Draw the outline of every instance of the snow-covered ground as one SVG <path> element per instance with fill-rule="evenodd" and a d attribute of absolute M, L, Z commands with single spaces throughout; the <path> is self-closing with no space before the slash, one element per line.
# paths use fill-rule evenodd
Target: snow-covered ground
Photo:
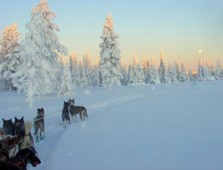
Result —
<path fill-rule="evenodd" d="M 35 116 L 38 107 L 44 107 L 45 111 L 46 139 L 34 144 L 43 163 L 36 168 L 30 167 L 30 169 L 43 170 L 135 170 L 223 170 L 223 164 L 222 158 L 223 152 L 223 81 L 212 81 L 214 82 L 190 83 L 184 83 L 165 85 L 152 85 L 140 87 L 120 87 L 109 90 L 101 88 L 94 88 L 86 90 L 77 88 L 75 97 L 77 105 L 84 105 L 88 110 L 89 118 L 82 122 L 79 120 L 64 128 L 62 124 L 61 115 L 61 111 L 64 100 L 68 100 L 69 97 L 58 97 L 53 95 L 42 97 L 35 97 L 34 108 L 28 108 L 28 104 L 25 99 L 25 95 L 11 92 L 0 92 L 0 114 L 1 118 L 11 118 L 24 116 L 26 120 L 32 120 Z"/>

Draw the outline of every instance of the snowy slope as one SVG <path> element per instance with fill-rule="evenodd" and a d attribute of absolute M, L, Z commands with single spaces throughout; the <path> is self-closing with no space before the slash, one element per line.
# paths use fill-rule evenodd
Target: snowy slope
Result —
<path fill-rule="evenodd" d="M 95 88 L 87 90 L 77 89 L 75 98 L 78 105 L 83 105 L 87 107 L 89 118 L 82 122 L 79 120 L 64 128 L 61 123 L 61 112 L 63 101 L 69 98 L 51 96 L 41 97 L 37 97 L 34 102 L 35 108 L 28 108 L 23 94 L 4 92 L 0 92 L 0 111 L 1 117 L 10 118 L 25 116 L 25 120 L 32 120 L 36 113 L 37 107 L 44 107 L 46 114 L 46 138 L 40 142 L 35 144 L 42 162 L 38 167 L 29 169 L 44 170 L 68 170 L 72 169 L 85 170 L 148 170 L 219 170 L 223 168 L 222 156 L 223 150 L 223 125 L 222 121 L 223 81 L 213 81 L 215 82 L 197 83 L 190 83 L 136 87 L 124 87 L 114 88 L 110 90 L 99 88 Z"/>

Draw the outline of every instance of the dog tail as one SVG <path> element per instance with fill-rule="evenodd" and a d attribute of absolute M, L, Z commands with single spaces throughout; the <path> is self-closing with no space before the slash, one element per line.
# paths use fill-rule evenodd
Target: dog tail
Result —
<path fill-rule="evenodd" d="M 29 134 L 31 132 L 32 126 L 32 122 L 31 121 L 27 121 L 25 124 L 25 134 Z"/>

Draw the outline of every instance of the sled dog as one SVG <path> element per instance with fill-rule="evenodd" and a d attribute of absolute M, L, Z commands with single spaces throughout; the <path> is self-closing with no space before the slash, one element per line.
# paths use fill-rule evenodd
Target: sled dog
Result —
<path fill-rule="evenodd" d="M 14 125 L 12 121 L 12 119 L 6 120 L 2 118 L 3 122 L 3 126 L 4 132 L 6 135 L 14 135 Z"/>
<path fill-rule="evenodd" d="M 23 117 L 20 119 L 19 120 L 16 116 L 15 118 L 14 125 L 14 129 L 15 135 L 21 136 L 24 137 L 25 135 L 25 126 L 24 117 Z"/>
<path fill-rule="evenodd" d="M 70 125 L 70 121 L 69 108 L 69 102 L 65 102 L 64 100 L 64 105 L 62 111 L 62 120 L 64 124 L 64 128 L 65 126 L 66 121 L 69 122 Z"/>
<path fill-rule="evenodd" d="M 73 99 L 69 99 L 69 109 L 71 116 L 74 122 L 74 118 L 73 118 L 74 116 L 77 122 L 77 116 L 75 116 L 79 114 L 80 119 L 83 120 L 87 117 L 88 117 L 87 110 L 84 106 L 75 106 L 75 104 L 74 97 Z"/>
<path fill-rule="evenodd" d="M 0 169 L 3 170 L 27 170 L 27 166 L 29 163 L 34 167 L 41 163 L 40 159 L 38 158 L 36 150 L 35 151 L 34 147 L 28 147 L 30 148 L 23 149 L 18 152 L 15 156 L 5 161 L 0 160 Z"/>
<path fill-rule="evenodd" d="M 35 130 L 34 134 L 36 137 L 36 141 L 39 141 L 39 139 L 42 140 L 45 136 L 44 120 L 44 109 L 42 108 L 38 108 L 37 111 L 37 115 L 35 119 L 34 117 L 34 130 Z"/>
<path fill-rule="evenodd" d="M 22 141 L 19 145 L 19 150 L 24 149 L 31 146 L 34 146 L 34 142 L 33 137 L 31 133 L 32 126 L 32 122 L 31 121 L 27 121 L 26 123 L 25 121 L 25 134 L 22 138 Z"/>

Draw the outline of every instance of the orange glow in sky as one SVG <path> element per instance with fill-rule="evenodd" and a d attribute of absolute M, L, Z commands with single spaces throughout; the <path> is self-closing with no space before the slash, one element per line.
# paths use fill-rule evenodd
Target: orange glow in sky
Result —
<path fill-rule="evenodd" d="M 134 55 L 137 55 L 140 63 L 145 58 L 153 58 L 159 61 L 161 49 L 163 49 L 165 54 L 165 61 L 167 64 L 173 62 L 184 62 L 187 68 L 196 69 L 200 57 L 207 58 L 215 63 L 218 58 L 222 64 L 223 62 L 223 12 L 222 8 L 223 4 L 223 0 L 214 0 L 210 1 L 196 0 L 178 1 L 180 0 L 130 0 L 126 1 L 114 0 L 108 0 L 104 1 L 98 0 L 75 1 L 71 0 L 63 1 L 48 0 L 49 8 L 57 15 L 56 19 L 52 21 L 59 26 L 60 30 L 57 34 L 61 43 L 67 47 L 70 54 L 75 52 L 79 59 L 88 51 L 91 57 L 93 64 L 100 54 L 99 44 L 103 41 L 100 38 L 105 20 L 108 13 L 112 14 L 114 22 L 114 32 L 119 35 L 118 41 L 121 52 L 122 62 L 132 63 Z M 13 0 L 8 0 L 3 2 L 0 7 L 0 29 L 2 32 L 5 27 L 17 22 L 19 31 L 23 38 L 27 31 L 25 25 L 30 21 L 31 17 L 30 13 L 34 7 L 38 4 L 40 0 L 31 0 L 33 1 L 21 0 L 17 1 Z"/>

